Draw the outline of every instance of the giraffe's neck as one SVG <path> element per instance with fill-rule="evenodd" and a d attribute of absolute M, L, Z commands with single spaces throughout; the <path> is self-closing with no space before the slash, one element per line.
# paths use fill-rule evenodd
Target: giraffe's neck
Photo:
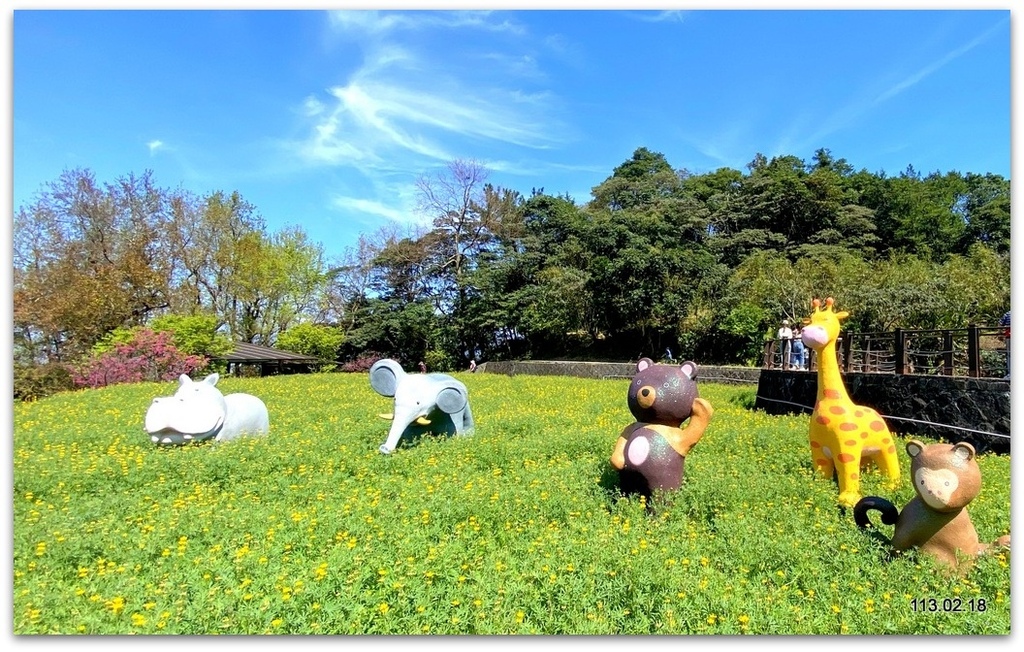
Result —
<path fill-rule="evenodd" d="M 831 341 L 823 347 L 818 356 L 818 376 L 817 401 L 827 400 L 839 400 L 845 402 L 851 402 L 842 377 L 840 371 L 837 358 L 835 341 Z M 825 390 L 832 390 L 830 398 L 825 396 Z M 835 397 L 838 392 L 838 398 Z"/>

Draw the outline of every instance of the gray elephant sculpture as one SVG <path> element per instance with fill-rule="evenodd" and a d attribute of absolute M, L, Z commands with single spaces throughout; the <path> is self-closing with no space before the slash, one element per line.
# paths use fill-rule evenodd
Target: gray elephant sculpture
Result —
<path fill-rule="evenodd" d="M 370 369 L 370 384 L 375 391 L 386 397 L 394 397 L 394 410 L 392 415 L 380 415 L 393 420 L 386 442 L 379 447 L 380 453 L 389 454 L 394 451 L 402 437 L 415 438 L 428 432 L 447 435 L 471 435 L 474 430 L 474 423 L 468 399 L 468 391 L 465 385 L 450 375 L 438 373 L 407 374 L 396 360 L 383 359 L 376 362 Z"/>

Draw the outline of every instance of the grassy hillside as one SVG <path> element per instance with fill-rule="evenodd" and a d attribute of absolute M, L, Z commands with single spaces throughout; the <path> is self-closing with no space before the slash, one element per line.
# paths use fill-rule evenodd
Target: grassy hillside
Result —
<path fill-rule="evenodd" d="M 836 507 L 837 488 L 811 471 L 806 417 L 773 417 L 751 411 L 753 388 L 701 384 L 701 392 L 717 410 L 706 435 L 686 461 L 687 480 L 671 506 L 649 516 L 639 500 L 620 497 L 607 461 L 620 430 L 631 421 L 624 380 L 458 374 L 468 387 L 477 429 L 473 438 L 425 439 L 385 457 L 376 450 L 387 434 L 390 402 L 372 391 L 364 373 L 221 380 L 222 390 L 254 392 L 269 405 L 272 432 L 267 438 L 163 449 L 151 445 L 141 426 L 151 398 L 172 393 L 175 383 L 122 386 L 60 395 L 14 408 L 14 543 L 13 620 L 15 633 L 413 634 L 421 633 L 668 634 L 1008 634 L 1010 630 L 1010 567 L 1005 555 L 982 558 L 965 578 L 944 577 L 926 558 L 910 554 L 888 562 L 880 538 L 858 531 L 850 514 Z M 990 541 L 1009 530 L 1010 458 L 981 456 L 984 489 L 969 509 L 982 540 Z M 883 489 L 881 475 L 867 474 L 861 489 L 901 505 L 910 498 L 909 459 L 900 447 L 905 482 L 895 491 Z M 934 597 L 937 611 L 919 608 Z"/>

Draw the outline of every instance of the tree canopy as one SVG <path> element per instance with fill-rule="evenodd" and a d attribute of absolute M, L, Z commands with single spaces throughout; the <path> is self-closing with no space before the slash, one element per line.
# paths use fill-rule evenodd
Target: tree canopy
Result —
<path fill-rule="evenodd" d="M 662 154 L 640 146 L 581 202 L 535 189 L 527 196 L 490 183 L 483 163 L 458 159 L 416 182 L 427 227 L 401 232 L 392 226 L 362 236 L 357 244 L 332 260 L 296 226 L 270 234 L 256 209 L 235 192 L 197 196 L 157 187 L 149 172 L 101 185 L 89 170 L 68 170 L 16 213 L 14 239 L 15 359 L 34 361 L 71 360 L 115 329 L 140 326 L 166 315 L 214 315 L 219 331 L 232 339 L 272 345 L 281 336 L 294 348 L 311 347 L 345 361 L 369 352 L 396 357 L 409 366 L 427 358 L 460 367 L 476 359 L 531 357 L 626 359 L 659 355 L 668 346 L 679 356 L 707 362 L 751 362 L 779 319 L 806 317 L 813 297 L 833 296 L 851 315 L 846 327 L 864 331 L 904 328 L 963 328 L 969 323 L 995 323 L 1010 304 L 1010 182 L 997 174 L 948 171 L 922 174 L 910 166 L 896 176 L 860 169 L 820 148 L 808 162 L 791 155 L 770 158 L 757 153 L 743 171 L 727 168 L 701 173 L 674 168 Z"/>

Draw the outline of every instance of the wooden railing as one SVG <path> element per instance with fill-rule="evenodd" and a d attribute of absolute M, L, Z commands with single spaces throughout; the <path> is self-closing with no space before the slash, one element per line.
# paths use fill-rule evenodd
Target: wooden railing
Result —
<path fill-rule="evenodd" d="M 891 332 L 842 332 L 837 343 L 837 361 L 844 372 L 933 375 L 1002 378 L 1008 376 L 1009 360 L 1009 349 L 1001 327 L 970 325 L 964 329 L 921 330 L 897 329 Z M 789 367 L 785 362 L 783 341 L 776 339 L 765 341 L 762 367 L 766 369 L 784 369 Z M 816 353 L 805 346 L 803 369 L 811 371 L 817 370 Z"/>

